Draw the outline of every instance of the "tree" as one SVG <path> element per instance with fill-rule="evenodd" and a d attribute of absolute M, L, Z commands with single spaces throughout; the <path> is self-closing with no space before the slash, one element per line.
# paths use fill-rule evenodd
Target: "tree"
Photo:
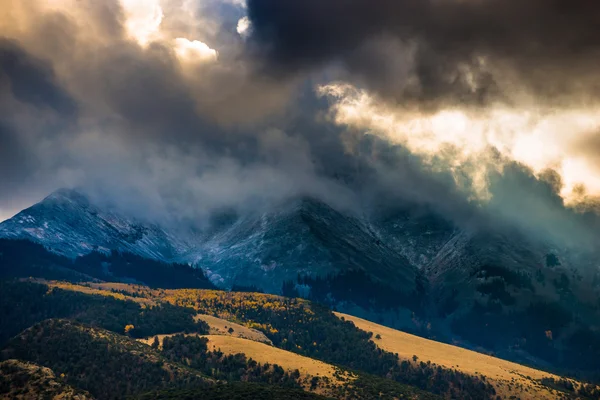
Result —
<path fill-rule="evenodd" d="M 135 330 L 135 326 L 131 324 L 127 324 L 129 325 L 126 325 L 124 330 L 125 334 L 129 334 L 134 328 Z"/>

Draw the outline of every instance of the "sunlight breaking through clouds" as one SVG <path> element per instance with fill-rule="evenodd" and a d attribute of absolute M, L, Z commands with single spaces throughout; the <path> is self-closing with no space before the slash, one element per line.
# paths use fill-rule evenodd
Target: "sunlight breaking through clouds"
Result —
<path fill-rule="evenodd" d="M 485 173 L 491 169 L 502 170 L 502 164 L 494 154 L 498 154 L 507 160 L 515 160 L 529 167 L 538 174 L 550 169 L 555 170 L 562 178 L 561 194 L 567 203 L 574 201 L 581 195 L 582 186 L 589 195 L 600 195 L 600 171 L 584 156 L 572 151 L 579 141 L 600 131 L 600 108 L 574 109 L 515 108 L 501 107 L 481 109 L 449 108 L 430 113 L 406 109 L 379 101 L 373 94 L 345 83 L 334 83 L 317 87 L 317 92 L 331 101 L 331 117 L 336 124 L 352 127 L 383 138 L 393 143 L 403 145 L 411 151 L 428 159 L 444 160 L 447 167 L 454 171 L 467 163 L 476 166 L 471 177 L 480 198 L 487 197 Z"/>
<path fill-rule="evenodd" d="M 181 62 L 190 62 L 194 63 L 215 61 L 217 58 L 217 51 L 202 41 L 185 37 L 177 37 L 172 39 L 168 37 L 168 33 L 163 31 L 161 27 L 165 15 L 161 6 L 160 0 L 121 0 L 126 17 L 125 26 L 130 37 L 137 42 L 140 46 L 145 47 L 154 41 L 160 41 L 164 44 L 169 42 Z M 179 9 L 180 13 L 192 14 L 194 9 L 189 2 L 184 2 Z"/>
<path fill-rule="evenodd" d="M 148 44 L 159 37 L 160 33 L 160 26 L 164 16 L 159 0 L 121 0 L 126 16 L 126 21 L 125 25 L 129 35 L 141 45 L 144 46 Z"/>

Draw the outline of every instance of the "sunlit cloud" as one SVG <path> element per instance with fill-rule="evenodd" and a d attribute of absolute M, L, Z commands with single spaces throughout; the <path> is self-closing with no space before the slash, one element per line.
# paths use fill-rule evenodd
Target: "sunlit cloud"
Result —
<path fill-rule="evenodd" d="M 144 46 L 148 44 L 159 37 L 160 26 L 164 16 L 159 0 L 121 0 L 124 11 L 126 15 L 126 19 L 125 26 L 129 35 L 141 45 Z"/>
<path fill-rule="evenodd" d="M 238 21 L 237 26 L 237 31 L 240 36 L 245 37 L 249 36 L 251 32 L 251 22 L 247 16 L 245 16 Z"/>
<path fill-rule="evenodd" d="M 176 38 L 174 48 L 177 55 L 182 61 L 201 62 L 206 62 L 215 61 L 217 58 L 217 51 L 209 47 L 206 43 L 196 40 L 191 40 L 184 38 Z"/>
<path fill-rule="evenodd" d="M 487 172 L 491 170 L 501 171 L 503 166 L 493 154 L 500 154 L 504 159 L 519 162 L 531 168 L 535 173 L 540 174 L 548 169 L 553 169 L 561 175 L 563 185 L 561 194 L 567 202 L 576 200 L 583 184 L 588 195 L 600 195 L 600 172 L 583 155 L 570 151 L 580 139 L 600 130 L 600 108 L 578 109 L 561 109 L 492 107 L 482 110 L 451 108 L 429 113 L 393 106 L 378 100 L 373 94 L 344 83 L 335 83 L 318 87 L 317 91 L 331 100 L 331 115 L 334 122 L 339 125 L 349 126 L 383 138 L 395 144 L 399 144 L 431 161 L 443 159 L 447 168 L 464 174 L 464 165 L 476 166 L 470 169 L 474 187 L 480 199 L 488 196 L 486 181 Z"/>

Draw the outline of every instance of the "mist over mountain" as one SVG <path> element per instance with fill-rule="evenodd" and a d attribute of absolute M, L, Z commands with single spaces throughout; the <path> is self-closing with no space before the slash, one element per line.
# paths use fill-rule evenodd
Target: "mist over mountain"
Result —
<path fill-rule="evenodd" d="M 596 247 L 596 164 L 592 149 L 599 126 L 592 87 L 566 77 L 570 67 L 581 82 L 592 78 L 596 41 L 586 41 L 596 7 L 580 1 L 566 20 L 552 27 L 561 6 L 506 4 L 498 14 L 490 12 L 496 5 L 403 2 L 371 6 L 359 2 L 340 13 L 354 28 L 346 33 L 342 25 L 332 25 L 319 42 L 301 34 L 304 22 L 321 32 L 339 4 L 279 5 L 269 1 L 153 1 L 143 6 L 131 1 L 111 0 L 100 5 L 92 1 L 21 2 L 9 0 L 2 15 L 0 124 L 1 218 L 5 219 L 61 187 L 79 187 L 100 203 L 113 205 L 140 219 L 192 225 L 206 224 L 212 213 L 224 209 L 261 212 L 288 199 L 309 196 L 342 210 L 380 212 L 404 202 L 429 207 L 459 226 L 505 223 L 561 243 Z M 349 48 L 364 49 L 380 56 L 390 75 L 355 64 Z M 560 92 L 547 83 L 563 81 L 568 102 L 559 101 L 550 108 L 544 102 Z M 526 60 L 547 60 L 548 70 L 539 76 L 527 73 Z M 535 13 L 548 16 L 540 26 L 528 28 L 524 21 Z M 415 103 L 416 108 L 389 98 L 382 86 Z M 581 48 L 580 57 L 566 55 L 572 47 Z M 357 15 L 368 15 L 362 24 L 352 24 Z M 561 38 L 557 48 L 550 46 L 551 37 Z M 420 78 L 413 94 L 412 74 Z M 501 33 L 515 26 L 503 43 Z M 439 20 L 439 30 L 425 29 Z M 539 90 L 543 80 L 551 94 Z M 292 15 L 298 18 L 295 24 L 285 24 Z M 473 100 L 487 92 L 486 102 Z M 427 98 L 440 105 L 431 110 Z M 527 100 L 511 101 L 512 93 Z M 580 16 L 585 22 L 570 29 Z"/>

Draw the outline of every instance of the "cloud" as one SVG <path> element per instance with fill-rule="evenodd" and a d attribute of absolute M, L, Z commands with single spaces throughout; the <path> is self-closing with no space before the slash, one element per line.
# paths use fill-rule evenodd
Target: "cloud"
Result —
<path fill-rule="evenodd" d="M 566 198 L 593 210 L 595 192 L 600 191 L 594 148 L 599 122 L 593 70 L 595 37 L 584 38 L 593 18 L 593 3 L 578 3 L 559 21 L 556 0 L 543 9 L 541 2 L 455 0 L 352 2 L 338 0 L 295 2 L 260 0 L 105 0 L 5 0 L 0 19 L 0 120 L 0 213 L 10 212 L 38 200 L 59 186 L 82 187 L 98 199 L 151 219 L 202 221 L 217 208 L 256 209 L 297 196 L 315 196 L 341 209 L 359 212 L 421 204 L 467 226 L 496 214 L 524 228 L 547 230 L 551 221 L 583 236 L 579 214 L 564 204 Z M 570 32 L 567 26 L 585 12 L 590 14 Z M 535 71 L 525 66 L 531 62 L 543 67 Z"/>
<path fill-rule="evenodd" d="M 197 40 L 191 41 L 185 38 L 175 38 L 175 51 L 178 57 L 184 62 L 207 62 L 216 61 L 217 58 L 217 54 L 216 50 L 210 48 L 207 44 Z"/>
<path fill-rule="evenodd" d="M 600 4 L 592 1 L 442 0 L 381 0 L 280 2 L 275 0 L 249 0 L 247 4 L 252 33 L 249 39 L 253 54 L 264 63 L 266 73 L 282 77 L 311 73 L 318 77 L 317 92 L 329 101 L 328 121 L 349 132 L 346 139 L 355 142 L 374 136 L 391 146 L 407 149 L 431 179 L 420 185 L 408 176 L 402 177 L 387 167 L 382 174 L 415 184 L 420 189 L 410 192 L 415 198 L 429 198 L 437 177 L 443 177 L 475 207 L 483 207 L 488 214 L 503 215 L 517 225 L 548 231 L 550 224 L 583 223 L 574 209 L 595 203 L 600 194 L 600 170 L 593 154 L 600 125 L 600 102 L 597 65 L 600 60 Z M 558 177 L 550 187 L 545 181 L 549 175 Z"/>
<path fill-rule="evenodd" d="M 159 38 L 160 26 L 164 17 L 163 11 L 158 0 L 122 0 L 122 5 L 126 18 L 125 25 L 128 35 L 138 42 L 141 45 L 146 45 L 154 39 Z"/>
<path fill-rule="evenodd" d="M 48 107 L 60 113 L 71 114 L 76 111 L 76 105 L 69 95 L 63 91 L 55 81 L 54 73 L 44 62 L 22 50 L 16 42 L 4 39 L 0 41 L 0 72 L 4 87 L 10 91 L 17 101 L 40 107 Z"/>
<path fill-rule="evenodd" d="M 575 196 L 578 185 L 585 185 L 592 194 L 600 195 L 599 174 L 597 167 L 588 163 L 586 158 L 568 150 L 579 146 L 582 138 L 600 130 L 600 106 L 580 109 L 515 108 L 503 106 L 491 107 L 484 110 L 476 110 L 452 107 L 434 112 L 410 110 L 382 101 L 369 92 L 344 83 L 334 83 L 318 87 L 318 92 L 331 100 L 331 115 L 333 122 L 348 126 L 378 135 L 393 143 L 405 146 L 412 152 L 423 156 L 433 168 L 440 168 L 432 162 L 444 159 L 443 168 L 462 176 L 464 166 L 468 164 L 478 165 L 470 173 L 474 195 L 479 198 L 489 198 L 487 177 L 492 170 L 502 171 L 503 164 L 498 162 L 498 155 L 507 160 L 522 163 L 538 174 L 550 169 L 556 170 L 562 179 L 560 193 L 567 201 Z"/>
<path fill-rule="evenodd" d="M 537 100 L 556 105 L 578 102 L 577 106 L 599 99 L 596 66 L 600 60 L 600 37 L 597 33 L 600 20 L 600 3 L 587 0 L 535 0 L 524 2 L 517 0 L 377 0 L 358 0 L 350 2 L 343 0 L 284 2 L 273 0 L 248 0 L 248 12 L 253 28 L 253 39 L 274 70 L 286 74 L 322 66 L 334 62 L 342 62 L 353 76 L 362 78 L 370 89 L 377 89 L 380 93 L 403 103 L 414 103 L 423 108 L 437 108 L 450 102 L 473 107 L 498 103 L 509 104 L 526 101 L 533 95 Z M 400 76 L 389 73 L 378 74 L 378 69 L 400 56 L 410 65 L 409 74 L 402 66 Z M 373 44 L 395 42 L 400 51 L 377 51 Z"/>
<path fill-rule="evenodd" d="M 294 101 L 297 79 L 283 80 L 255 76 L 255 61 L 245 56 L 244 43 L 236 31 L 236 23 L 244 12 L 243 4 L 170 0 L 162 2 L 69 0 L 22 2 L 9 0 L 6 5 L 13 18 L 0 21 L 0 35 L 7 38 L 1 42 L 0 84 L 4 90 L 0 95 L 0 202 L 3 213 L 31 204 L 58 187 L 83 187 L 99 200 L 115 204 L 138 216 L 156 219 L 203 220 L 214 209 L 260 207 L 292 197 L 305 195 L 316 196 L 340 207 L 351 208 L 353 194 L 318 169 L 320 162 L 311 155 L 313 144 L 294 129 L 286 106 Z"/>
<path fill-rule="evenodd" d="M 249 36 L 251 32 L 251 23 L 248 17 L 244 16 L 238 20 L 238 23 L 236 29 L 238 33 L 240 36 L 245 37 Z"/>

